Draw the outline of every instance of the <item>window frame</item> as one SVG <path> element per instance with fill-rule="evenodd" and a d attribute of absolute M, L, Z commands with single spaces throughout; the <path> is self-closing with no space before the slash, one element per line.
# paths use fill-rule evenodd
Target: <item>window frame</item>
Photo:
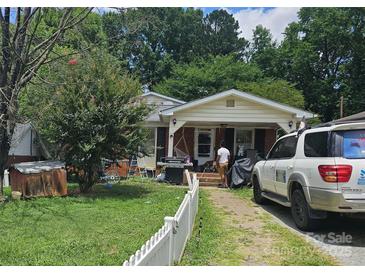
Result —
<path fill-rule="evenodd" d="M 298 137 L 294 135 L 291 135 L 278 140 L 274 145 L 267 155 L 266 160 L 268 161 L 273 160 L 290 159 L 294 158 L 296 156 L 297 152 L 298 141 Z M 281 143 L 285 141 L 290 138 L 292 138 L 296 139 L 295 149 L 294 151 L 294 155 L 290 157 L 286 157 L 272 158 L 271 156 L 275 148 Z"/>
<path fill-rule="evenodd" d="M 332 144 L 335 146 L 334 155 L 336 157 L 341 157 L 345 159 L 354 160 L 364 160 L 365 158 L 355 158 L 345 157 L 344 153 L 344 134 L 345 132 L 354 131 L 358 131 L 363 129 L 352 129 L 350 130 L 343 130 L 333 131 L 333 139 L 335 139 L 335 144 Z"/>
<path fill-rule="evenodd" d="M 317 131 L 319 132 L 314 132 L 306 133 L 304 137 L 303 144 L 303 152 L 305 157 L 308 158 L 328 158 L 333 157 L 333 141 L 331 132 L 327 131 Z M 313 134 L 327 134 L 327 142 L 326 146 L 327 152 L 327 156 L 310 156 L 306 154 L 306 141 L 307 136 L 311 135 L 315 135 Z"/>
<path fill-rule="evenodd" d="M 227 99 L 226 102 L 226 107 L 229 108 L 234 108 L 236 105 L 235 99 Z"/>
<path fill-rule="evenodd" d="M 214 154 L 215 134 L 215 130 L 212 128 L 206 128 L 198 127 L 200 128 L 195 128 L 194 145 L 194 158 L 200 159 L 198 158 L 207 159 L 214 158 Z M 199 156 L 199 134 L 201 133 L 206 133 L 210 134 L 211 141 L 210 146 L 210 151 L 209 155 L 205 153 L 204 152 L 204 156 Z M 203 145 L 209 145 L 207 144 L 200 144 Z"/>

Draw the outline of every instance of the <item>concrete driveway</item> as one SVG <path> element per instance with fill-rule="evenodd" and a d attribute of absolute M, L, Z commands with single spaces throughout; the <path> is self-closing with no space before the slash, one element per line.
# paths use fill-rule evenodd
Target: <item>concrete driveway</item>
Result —
<path fill-rule="evenodd" d="M 345 265 L 365 265 L 365 216 L 349 217 L 344 217 L 336 214 L 329 216 L 328 220 L 324 221 L 324 225 L 319 230 L 314 233 L 303 232 L 297 229 L 292 219 L 290 209 L 270 202 L 268 204 L 260 207 L 265 211 L 272 215 L 279 222 L 283 225 L 304 236 L 308 240 L 337 259 L 340 264 Z"/>

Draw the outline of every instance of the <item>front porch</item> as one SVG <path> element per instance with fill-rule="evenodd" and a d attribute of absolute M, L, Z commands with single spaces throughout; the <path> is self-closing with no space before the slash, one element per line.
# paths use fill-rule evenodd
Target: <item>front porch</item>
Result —
<path fill-rule="evenodd" d="M 188 156 L 193 163 L 196 171 L 203 171 L 202 167 L 206 164 L 215 160 L 217 151 L 220 147 L 220 143 L 224 140 L 226 148 L 230 151 L 232 161 L 239 157 L 244 157 L 248 150 L 256 150 L 259 157 L 264 158 L 266 154 L 276 140 L 276 133 L 278 126 L 266 124 L 226 124 L 222 125 L 203 123 L 201 125 L 189 123 L 187 123 L 172 134 L 164 138 L 168 140 L 167 147 L 167 157 L 184 157 Z M 162 143 L 160 147 L 166 147 Z"/>
<path fill-rule="evenodd" d="M 173 98 L 168 98 L 155 94 L 150 94 L 145 96 L 152 105 L 157 100 L 159 111 L 150 117 L 146 126 L 155 130 L 150 144 L 154 144 L 154 155 L 155 163 L 161 161 L 167 157 L 179 157 L 187 159 L 194 164 L 193 171 L 198 172 L 203 172 L 206 166 L 211 166 L 216 158 L 216 154 L 222 140 L 224 140 L 226 148 L 230 150 L 232 164 L 236 158 L 244 157 L 248 154 L 256 153 L 258 157 L 264 158 L 267 153 L 276 140 L 278 130 L 281 129 L 287 133 L 296 128 L 296 124 L 305 116 L 309 118 L 314 117 L 312 113 L 285 105 L 247 93 L 232 89 L 204 98 L 186 103 L 177 101 Z M 174 105 L 167 107 L 167 103 L 173 101 Z"/>
<path fill-rule="evenodd" d="M 264 157 L 276 140 L 276 132 L 279 126 L 272 124 L 247 124 L 242 123 L 232 124 L 225 124 L 201 123 L 200 125 L 196 123 L 186 123 L 183 127 L 179 128 L 174 134 L 173 138 L 173 147 L 172 154 L 168 155 L 169 157 L 173 156 L 180 157 L 188 157 L 193 164 L 193 171 L 196 172 L 201 186 L 217 186 L 222 182 L 213 164 L 217 156 L 217 152 L 220 147 L 220 143 L 224 140 L 226 148 L 229 150 L 231 155 L 230 166 L 239 158 L 243 158 L 247 156 L 247 151 L 252 150 L 257 154 L 259 159 Z"/>

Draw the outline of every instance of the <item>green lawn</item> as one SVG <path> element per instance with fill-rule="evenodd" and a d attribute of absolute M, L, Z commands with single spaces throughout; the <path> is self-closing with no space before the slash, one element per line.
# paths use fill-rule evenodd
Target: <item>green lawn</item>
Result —
<path fill-rule="evenodd" d="M 196 265 L 200 266 L 209 265 L 218 265 L 217 261 L 225 247 L 221 245 L 225 238 L 224 236 L 225 232 L 223 226 L 221 213 L 214 209 L 208 199 L 206 194 L 202 188 L 199 192 L 200 198 L 198 215 L 196 216 L 193 233 L 191 238 L 188 242 L 181 261 L 179 265 Z"/>
<path fill-rule="evenodd" d="M 142 182 L 136 179 L 122 182 L 113 186 L 110 190 L 105 188 L 101 185 L 96 186 L 92 194 L 69 197 L 39 198 L 26 201 L 12 201 L 0 206 L 0 265 L 120 265 L 160 228 L 163 223 L 163 217 L 167 215 L 174 215 L 185 194 L 185 188 L 164 185 L 149 181 Z"/>

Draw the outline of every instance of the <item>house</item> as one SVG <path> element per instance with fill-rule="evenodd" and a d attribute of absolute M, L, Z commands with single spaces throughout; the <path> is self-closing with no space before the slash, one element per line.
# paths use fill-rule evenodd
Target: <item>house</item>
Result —
<path fill-rule="evenodd" d="M 142 95 L 147 104 L 155 106 L 155 111 L 145 120 L 145 126 L 150 129 L 150 136 L 146 145 L 149 149 L 150 156 L 156 163 L 164 157 L 189 155 L 199 166 L 215 159 L 220 142 L 224 139 L 227 147 L 233 156 L 242 154 L 247 149 L 256 149 L 261 155 L 265 155 L 276 140 L 277 130 L 281 129 L 287 132 L 294 130 L 297 122 L 304 116 L 308 119 L 314 117 L 313 113 L 286 105 L 251 94 L 234 89 L 230 89 L 204 98 L 188 102 L 183 101 L 153 92 L 149 92 Z"/>

